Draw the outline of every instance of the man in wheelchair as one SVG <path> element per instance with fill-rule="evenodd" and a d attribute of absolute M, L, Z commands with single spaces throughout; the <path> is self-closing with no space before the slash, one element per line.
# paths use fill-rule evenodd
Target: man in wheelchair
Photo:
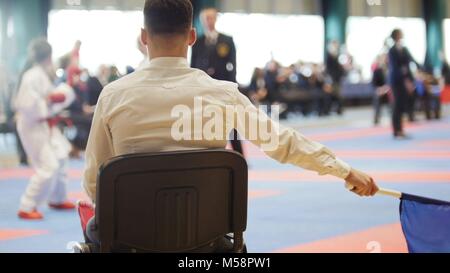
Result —
<path fill-rule="evenodd" d="M 378 187 L 372 178 L 364 173 L 353 169 L 321 144 L 311 141 L 293 129 L 281 127 L 277 122 L 271 119 L 262 111 L 253 106 L 249 99 L 239 92 L 237 84 L 213 79 L 201 70 L 190 68 L 187 60 L 188 48 L 196 42 L 196 31 L 193 27 L 193 8 L 190 0 L 146 0 L 144 9 L 145 25 L 141 32 L 142 43 L 147 47 L 150 62 L 145 68 L 116 81 L 104 88 L 99 99 L 95 113 L 86 152 L 86 165 L 83 186 L 95 205 L 97 194 L 97 178 L 100 167 L 113 157 L 132 154 L 225 148 L 231 129 L 237 129 L 241 135 L 262 149 L 268 156 L 282 163 L 289 163 L 299 167 L 314 171 L 322 175 L 332 175 L 342 179 L 353 186 L 353 191 L 360 196 L 372 196 L 377 193 Z M 271 131 L 269 136 L 252 132 L 254 122 Z M 81 212 L 86 222 L 93 214 L 93 210 L 82 206 Z M 98 241 L 88 224 L 89 241 Z M 212 135 L 205 133 L 208 126 L 214 129 Z M 205 114 L 202 109 L 209 107 L 215 110 Z M 173 128 L 183 128 L 181 135 Z M 180 112 L 189 112 L 180 119 Z M 213 251 L 222 251 L 220 246 Z M 227 113 L 221 116 L 216 113 Z M 193 119 L 194 125 L 190 124 Z"/>

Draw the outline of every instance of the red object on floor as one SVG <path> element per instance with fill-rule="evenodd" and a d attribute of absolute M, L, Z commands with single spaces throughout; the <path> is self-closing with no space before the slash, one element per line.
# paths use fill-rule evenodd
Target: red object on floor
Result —
<path fill-rule="evenodd" d="M 36 210 L 35 210 L 31 212 L 19 211 L 18 213 L 18 217 L 24 220 L 42 220 L 44 218 L 42 214 Z"/>
<path fill-rule="evenodd" d="M 60 210 L 72 210 L 76 208 L 76 205 L 74 203 L 67 201 L 66 202 L 59 204 L 49 204 L 49 207 L 53 209 Z"/>
<path fill-rule="evenodd" d="M 88 223 L 95 215 L 95 210 L 92 204 L 91 204 L 84 202 L 79 202 L 78 205 L 78 211 L 80 218 L 83 231 L 84 232 L 86 232 L 86 228 Z"/>
<path fill-rule="evenodd" d="M 444 104 L 450 104 L 450 85 L 446 85 L 448 86 L 445 86 L 443 90 L 442 89 L 441 98 L 441 102 Z"/>

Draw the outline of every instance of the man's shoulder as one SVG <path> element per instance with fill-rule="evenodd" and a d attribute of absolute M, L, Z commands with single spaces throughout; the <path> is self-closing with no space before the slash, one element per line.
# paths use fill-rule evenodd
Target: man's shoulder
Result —
<path fill-rule="evenodd" d="M 233 82 L 227 81 L 222 81 L 213 79 L 215 86 L 228 92 L 233 92 L 238 90 L 238 84 Z"/>
<path fill-rule="evenodd" d="M 191 68 L 188 74 L 187 72 L 183 79 L 180 79 L 180 84 L 203 89 L 208 89 L 212 91 L 220 91 L 233 92 L 238 90 L 238 85 L 235 83 L 227 81 L 222 81 L 214 79 L 205 72 L 199 69 Z M 141 71 L 143 70 L 134 72 L 115 81 L 105 86 L 101 94 L 101 99 L 111 98 L 126 95 L 126 91 L 138 87 L 142 87 L 142 79 L 146 77 L 145 71 Z"/>
<path fill-rule="evenodd" d="M 102 93 L 106 96 L 106 95 L 110 95 L 118 92 L 122 90 L 126 90 L 133 86 L 134 83 L 136 83 L 142 71 L 136 71 L 132 73 L 131 73 L 120 78 L 106 85 Z"/>
<path fill-rule="evenodd" d="M 233 40 L 233 37 L 230 35 L 225 34 L 223 33 L 219 33 L 219 37 L 223 38 L 221 39 Z"/>
<path fill-rule="evenodd" d="M 398 51 L 397 50 L 396 46 L 392 46 L 389 50 L 388 53 L 391 54 L 397 54 Z"/>
<path fill-rule="evenodd" d="M 237 90 L 238 88 L 238 84 L 233 82 L 227 81 L 217 80 L 208 75 L 207 73 L 199 69 L 195 69 L 195 74 L 192 75 L 192 77 L 195 77 L 197 84 L 201 87 L 209 88 L 213 89 L 230 90 Z"/>
<path fill-rule="evenodd" d="M 226 43 L 233 43 L 233 37 L 226 34 L 220 33 L 219 34 L 219 40 Z"/>

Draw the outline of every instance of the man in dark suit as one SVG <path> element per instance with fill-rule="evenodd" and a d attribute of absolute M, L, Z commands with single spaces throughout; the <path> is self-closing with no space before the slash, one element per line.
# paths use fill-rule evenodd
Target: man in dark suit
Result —
<path fill-rule="evenodd" d="M 204 29 L 204 35 L 200 36 L 192 49 L 191 66 L 204 71 L 214 79 L 227 81 L 236 82 L 236 48 L 232 37 L 217 32 L 216 28 L 216 24 L 218 12 L 216 8 L 206 8 L 201 13 L 201 18 Z M 234 130 L 231 142 L 233 150 L 243 154 L 243 148 L 237 132 Z"/>
<path fill-rule="evenodd" d="M 403 129 L 402 120 L 403 114 L 408 111 L 408 103 L 409 97 L 413 95 L 415 91 L 414 78 L 413 74 L 410 68 L 410 65 L 413 61 L 418 66 L 420 65 L 414 60 L 409 51 L 402 43 L 403 37 L 403 33 L 400 29 L 396 29 L 392 33 L 391 37 L 395 43 L 389 52 L 389 80 L 394 97 L 393 118 L 394 138 L 406 139 L 407 137 Z"/>
<path fill-rule="evenodd" d="M 198 38 L 198 39 L 192 50 L 192 59 L 191 63 L 192 67 L 200 69 L 206 72 L 215 79 L 236 82 L 236 50 L 233 38 L 218 32 L 215 28 L 217 17 L 217 10 L 213 8 L 207 8 L 201 12 L 201 17 L 204 28 L 204 35 Z"/>

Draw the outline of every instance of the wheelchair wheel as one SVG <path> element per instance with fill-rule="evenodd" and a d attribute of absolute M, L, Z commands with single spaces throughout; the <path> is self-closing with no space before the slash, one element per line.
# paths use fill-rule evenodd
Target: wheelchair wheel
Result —
<path fill-rule="evenodd" d="M 73 248 L 74 253 L 79 254 L 88 254 L 99 253 L 99 246 L 98 246 L 94 244 L 89 244 L 82 243 L 75 245 Z"/>

